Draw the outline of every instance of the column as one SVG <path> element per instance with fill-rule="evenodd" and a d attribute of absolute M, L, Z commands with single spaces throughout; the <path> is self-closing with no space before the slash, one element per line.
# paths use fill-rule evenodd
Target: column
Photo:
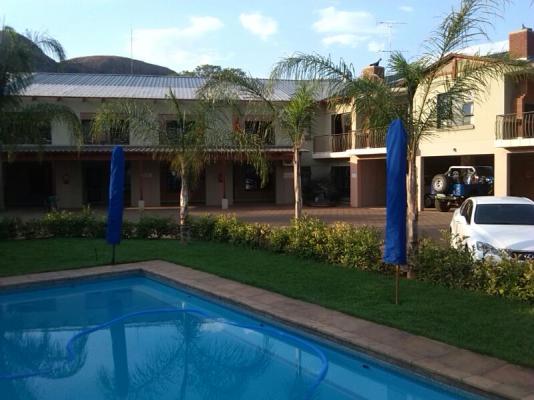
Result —
<path fill-rule="evenodd" d="M 350 203 L 351 207 L 360 207 L 360 186 L 359 181 L 360 177 L 358 160 L 358 156 L 351 156 L 349 161 L 350 165 Z"/>
<path fill-rule="evenodd" d="M 418 211 L 424 210 L 425 185 L 424 178 L 424 158 L 420 156 L 416 156 L 416 175 L 417 187 Z"/>
<path fill-rule="evenodd" d="M 509 153 L 506 149 L 496 148 L 494 156 L 494 194 L 497 196 L 508 196 L 510 192 L 510 168 Z"/>

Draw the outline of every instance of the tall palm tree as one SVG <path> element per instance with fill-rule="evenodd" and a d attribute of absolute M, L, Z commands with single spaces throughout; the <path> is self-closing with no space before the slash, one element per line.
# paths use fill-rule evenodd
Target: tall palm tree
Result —
<path fill-rule="evenodd" d="M 444 68 L 458 52 L 478 40 L 488 38 L 488 30 L 501 11 L 502 2 L 498 0 L 462 0 L 457 7 L 451 10 L 425 42 L 423 54 L 414 61 L 407 60 L 400 52 L 393 52 L 389 61 L 389 67 L 399 85 L 392 85 L 372 76 L 360 76 L 351 64 L 341 60 L 336 63 L 330 57 L 298 53 L 277 63 L 272 72 L 272 78 L 289 77 L 299 79 L 320 79 L 329 81 L 328 91 L 333 102 L 343 102 L 351 104 L 363 118 L 365 129 L 377 129 L 386 125 L 393 119 L 399 117 L 403 119 L 408 135 L 408 172 L 407 181 L 408 203 L 408 241 L 412 249 L 416 249 L 418 238 L 417 179 L 416 160 L 421 140 L 432 135 L 438 126 L 438 94 L 447 93 L 448 114 L 460 116 L 463 103 L 482 96 L 492 80 L 501 78 L 506 74 L 523 74 L 530 68 L 527 63 L 509 59 L 502 55 L 462 57 L 455 74 L 444 74 Z"/>
<path fill-rule="evenodd" d="M 266 142 L 274 124 L 279 121 L 285 129 L 281 132 L 291 143 L 293 150 L 294 191 L 295 213 L 295 218 L 300 218 L 302 213 L 302 196 L 300 172 L 301 156 L 300 154 L 306 133 L 310 129 L 316 109 L 315 91 L 313 85 L 303 85 L 299 86 L 288 103 L 283 106 L 275 103 L 272 99 L 272 94 L 275 82 L 258 79 L 238 71 L 225 70 L 221 73 L 213 74 L 200 91 L 200 95 L 207 101 L 231 104 L 235 114 L 242 118 L 251 115 L 262 114 L 270 123 L 259 127 L 258 136 Z"/>
<path fill-rule="evenodd" d="M 166 129 L 158 118 L 157 114 L 148 103 L 144 103 L 134 100 L 127 100 L 104 103 L 99 109 L 92 124 L 91 135 L 97 139 L 104 135 L 113 142 L 115 136 L 121 137 L 127 135 L 149 145 L 157 158 L 169 162 L 171 169 L 177 173 L 181 181 L 179 218 L 181 239 L 185 240 L 189 203 L 189 195 L 191 188 L 208 163 L 221 159 L 228 159 L 234 157 L 239 161 L 252 164 L 265 182 L 268 173 L 265 158 L 262 150 L 262 140 L 245 135 L 231 128 L 231 123 L 219 117 L 225 113 L 219 112 L 218 105 L 199 100 L 186 111 L 170 89 L 167 103 L 178 124 L 176 129 Z"/>
<path fill-rule="evenodd" d="M 60 104 L 40 103 L 24 104 L 20 96 L 32 81 L 36 58 L 42 51 L 55 57 L 61 61 L 65 59 L 65 53 L 63 48 L 57 40 L 44 34 L 27 32 L 26 36 L 20 35 L 12 27 L 4 26 L 0 33 L 0 156 L 2 150 L 6 150 L 9 157 L 17 145 L 26 143 L 42 145 L 46 144 L 48 139 L 43 136 L 43 131 L 54 121 L 66 124 L 74 134 L 76 138 L 80 137 L 81 128 L 78 116 L 69 108 Z"/>

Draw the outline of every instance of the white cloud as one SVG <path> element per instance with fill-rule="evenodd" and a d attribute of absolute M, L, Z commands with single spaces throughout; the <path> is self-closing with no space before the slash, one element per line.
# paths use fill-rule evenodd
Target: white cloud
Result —
<path fill-rule="evenodd" d="M 404 12 L 410 13 L 414 11 L 414 9 L 412 6 L 404 5 L 403 5 L 398 7 L 399 9 L 400 10 Z"/>
<path fill-rule="evenodd" d="M 468 55 L 476 55 L 474 54 L 484 55 L 494 53 L 506 52 L 509 48 L 509 43 L 507 39 L 502 41 L 486 43 L 470 46 L 461 50 L 460 53 Z"/>
<path fill-rule="evenodd" d="M 276 33 L 278 29 L 278 25 L 277 21 L 270 17 L 262 15 L 261 13 L 242 13 L 239 17 L 240 22 L 243 27 L 247 30 L 253 34 L 259 36 L 263 40 L 267 40 L 269 36 L 270 36 Z"/>
<path fill-rule="evenodd" d="M 372 52 L 380 52 L 384 50 L 385 48 L 385 42 L 381 42 L 373 40 L 369 42 L 368 42 L 367 46 L 369 51 Z"/>
<path fill-rule="evenodd" d="M 318 11 L 319 17 L 312 25 L 313 29 L 318 33 L 323 34 L 322 43 L 325 45 L 339 45 L 355 47 L 376 37 L 384 37 L 387 33 L 387 28 L 377 23 L 376 18 L 370 13 L 366 11 L 349 11 L 339 10 L 334 7 L 328 7 Z"/>
<path fill-rule="evenodd" d="M 161 28 L 149 29 L 151 28 L 133 29 L 133 57 L 144 61 L 169 67 L 179 71 L 185 69 L 191 69 L 200 64 L 215 63 L 223 59 L 223 55 L 211 48 L 202 45 L 202 39 L 210 34 L 223 28 L 224 24 L 218 18 L 209 16 L 189 17 L 189 23 L 183 27 Z M 129 42 L 127 47 L 129 53 Z"/>

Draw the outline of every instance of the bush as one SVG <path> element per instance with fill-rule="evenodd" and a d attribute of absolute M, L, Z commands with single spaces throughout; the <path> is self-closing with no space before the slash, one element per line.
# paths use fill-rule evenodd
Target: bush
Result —
<path fill-rule="evenodd" d="M 505 259 L 497 264 L 489 262 L 481 262 L 476 264 L 473 270 L 473 288 L 491 295 L 495 295 L 527 301 L 534 302 L 534 261 L 523 262 L 513 259 Z"/>
<path fill-rule="evenodd" d="M 11 239 L 17 238 L 19 235 L 19 228 L 21 224 L 20 219 L 16 218 L 11 218 L 5 217 L 0 220 L 0 240 Z"/>
<path fill-rule="evenodd" d="M 212 240 L 214 232 L 215 220 L 211 215 L 208 215 L 195 218 L 191 218 L 188 222 L 190 226 L 191 230 L 191 235 L 195 238 L 201 240 Z"/>
<path fill-rule="evenodd" d="M 164 218 L 147 216 L 143 216 L 137 224 L 137 232 L 136 237 L 142 239 L 143 239 L 177 238 L 179 229 L 178 225 L 169 218 Z"/>
<path fill-rule="evenodd" d="M 416 253 L 412 255 L 411 260 L 412 267 L 416 275 L 417 279 L 430 282 L 448 287 L 470 287 L 473 273 L 473 261 L 471 253 L 467 250 L 463 249 L 455 249 L 435 241 L 428 239 L 422 239 Z"/>

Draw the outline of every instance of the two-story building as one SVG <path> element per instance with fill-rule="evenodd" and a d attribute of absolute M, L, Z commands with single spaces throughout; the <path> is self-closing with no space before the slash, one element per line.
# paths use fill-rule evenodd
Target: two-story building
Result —
<path fill-rule="evenodd" d="M 437 128 L 422 141 L 417 158 L 420 208 L 424 208 L 424 196 L 434 175 L 443 172 L 451 165 L 485 165 L 495 167 L 495 194 L 534 197 L 534 78 L 519 80 L 504 76 L 491 81 L 484 96 L 462 104 L 462 116 L 440 120 Z M 56 196 L 59 208 L 78 208 L 85 204 L 102 205 L 106 203 L 108 182 L 108 164 L 113 143 L 104 139 L 97 144 L 86 134 L 83 146 L 79 147 L 64 126 L 54 123 L 48 133 L 48 143 L 43 149 L 31 144 L 18 145 L 15 161 L 7 162 L 4 155 L 0 173 L 0 207 L 42 206 L 48 196 Z M 364 133 L 357 111 L 349 105 L 330 108 L 326 101 L 320 101 L 318 113 L 304 145 L 302 169 L 304 179 L 325 180 L 336 186 L 341 198 L 354 207 L 380 207 L 385 205 L 385 129 Z M 24 102 L 60 102 L 68 106 L 79 115 L 84 130 L 88 131 L 95 114 L 103 102 L 127 98 L 149 103 L 168 127 L 174 129 L 181 124 L 170 112 L 167 96 L 171 88 L 185 111 L 196 101 L 196 92 L 204 83 L 203 79 L 177 76 L 158 76 L 38 73 L 24 94 Z M 218 206 L 224 196 L 230 204 L 257 203 L 290 204 L 293 200 L 291 149 L 280 125 L 274 122 L 273 141 L 266 149 L 271 168 L 269 183 L 263 188 L 253 168 L 229 157 L 215 157 L 206 167 L 191 195 L 191 201 L 200 204 Z M 146 207 L 178 204 L 180 180 L 165 161 L 159 158 L 153 147 L 158 143 L 146 143 L 131 135 L 118 140 L 124 145 L 127 161 L 126 204 L 136 207 L 141 199 Z M 523 29 L 509 34 L 509 53 L 512 58 L 534 60 L 534 32 L 530 29 Z M 294 81 L 280 81 L 274 91 L 276 104 L 282 105 L 289 100 L 298 83 Z M 265 122 L 263 115 L 252 115 L 239 122 L 245 130 Z M 451 55 L 444 69 L 454 75 L 455 66 L 468 55 Z M 394 82 L 386 76 L 382 67 L 372 66 L 363 71 Z"/>

